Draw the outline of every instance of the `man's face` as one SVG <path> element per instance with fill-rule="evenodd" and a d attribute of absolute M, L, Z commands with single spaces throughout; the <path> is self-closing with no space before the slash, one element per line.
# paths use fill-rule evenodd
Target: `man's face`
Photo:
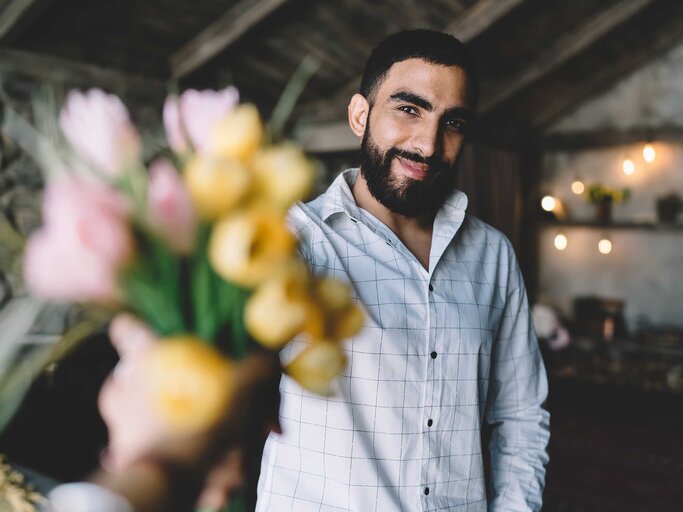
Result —
<path fill-rule="evenodd" d="M 361 172 L 372 195 L 389 210 L 408 217 L 416 217 L 436 211 L 455 186 L 457 160 L 463 145 L 465 131 L 472 114 L 467 107 L 467 82 L 465 73 L 460 67 L 430 64 L 420 59 L 408 59 L 392 66 L 376 90 L 367 120 L 361 146 Z"/>

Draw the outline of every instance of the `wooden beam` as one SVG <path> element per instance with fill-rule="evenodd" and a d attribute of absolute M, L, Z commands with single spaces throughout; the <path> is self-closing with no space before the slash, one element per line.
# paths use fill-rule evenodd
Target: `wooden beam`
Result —
<path fill-rule="evenodd" d="M 498 21 L 502 19 L 527 0 L 479 0 L 443 29 L 443 31 L 452 34 L 463 42 L 469 42 L 487 30 Z M 356 76 L 342 87 L 333 98 L 315 101 L 301 107 L 300 111 L 311 117 L 316 118 L 316 112 L 321 110 L 334 112 L 335 117 L 340 118 L 345 109 L 346 104 L 350 98 L 358 89 L 361 77 Z M 331 121 L 331 119 L 324 120 Z"/>
<path fill-rule="evenodd" d="M 655 0 L 624 0 L 605 10 L 583 25 L 573 33 L 561 38 L 553 45 L 544 52 L 542 57 L 528 66 L 510 80 L 506 80 L 504 85 L 490 94 L 482 94 L 481 111 L 485 113 L 495 108 L 529 85 L 550 73 L 564 63 L 589 47 L 599 39 L 620 25 L 626 22 L 653 2 Z"/>
<path fill-rule="evenodd" d="M 358 150 L 360 146 L 360 141 L 356 135 L 352 132 L 347 122 L 333 122 L 329 123 L 310 125 L 298 127 L 295 131 L 294 135 L 296 140 L 302 145 L 307 152 L 318 153 L 349 151 Z"/>
<path fill-rule="evenodd" d="M 226 49 L 238 39 L 290 0 L 241 0 L 216 21 L 204 29 L 200 34 L 171 56 L 170 63 L 173 78 L 180 78 L 189 74 Z"/>
<path fill-rule="evenodd" d="M 50 82 L 78 84 L 93 86 L 99 86 L 115 92 L 127 90 L 134 90 L 146 94 L 162 97 L 166 92 L 167 88 L 164 82 L 134 75 L 122 71 L 105 68 L 90 64 L 35 53 L 4 48 L 0 48 L 0 75 L 22 74 Z"/>
<path fill-rule="evenodd" d="M 21 20 L 28 12 L 31 8 L 44 0 L 8 0 L 0 12 L 0 39 L 4 38 Z"/>
<path fill-rule="evenodd" d="M 536 99 L 531 100 L 542 108 L 535 110 L 528 105 L 529 99 L 525 97 L 526 111 L 532 113 L 531 121 L 535 127 L 542 129 L 549 126 L 577 106 L 607 91 L 623 78 L 639 68 L 652 62 L 679 44 L 683 38 L 683 2 L 657 2 L 640 17 L 635 18 L 625 25 L 612 35 L 606 49 L 609 55 L 613 56 L 608 66 L 576 66 L 571 71 L 572 76 L 579 72 L 582 79 L 573 81 L 570 88 L 564 87 L 561 93 L 552 95 L 539 105 Z M 627 52 L 619 51 L 623 46 L 623 40 L 633 34 L 637 34 L 638 44 L 629 44 Z M 565 80 L 569 73 L 562 73 L 557 79 Z M 541 84 L 547 88 L 557 87 L 551 80 L 551 84 Z"/>
<path fill-rule="evenodd" d="M 464 42 L 470 41 L 487 30 L 495 23 L 506 16 L 514 9 L 526 0 L 480 0 L 445 28 L 444 31 L 453 35 Z"/>
<path fill-rule="evenodd" d="M 561 132 L 546 134 L 541 141 L 541 148 L 545 151 L 566 151 L 592 149 L 642 143 L 648 140 L 655 142 L 683 142 L 683 126 L 661 126 L 659 127 L 651 127 L 635 128 L 627 130 L 604 130 Z"/>

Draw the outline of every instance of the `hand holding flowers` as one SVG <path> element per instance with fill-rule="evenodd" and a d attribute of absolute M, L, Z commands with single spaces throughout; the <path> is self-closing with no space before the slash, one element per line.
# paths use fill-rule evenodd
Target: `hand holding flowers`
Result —
<path fill-rule="evenodd" d="M 310 193 L 314 169 L 299 147 L 291 143 L 268 144 L 267 132 L 254 105 L 237 105 L 237 91 L 231 87 L 221 91 L 190 91 L 167 98 L 163 115 L 170 151 L 152 160 L 148 167 L 141 160 L 141 139 L 120 99 L 97 90 L 70 93 L 59 122 L 80 162 L 47 182 L 44 199 L 44 226 L 29 239 L 25 259 L 25 277 L 31 292 L 49 300 L 101 304 L 116 311 L 128 311 L 148 324 L 160 342 L 145 350 L 145 364 L 137 367 L 156 419 L 150 422 L 150 432 L 200 433 L 214 426 L 226 408 L 239 399 L 234 394 L 238 362 L 252 352 L 277 351 L 296 335 L 305 335 L 310 343 L 284 370 L 308 389 L 320 393 L 330 393 L 329 382 L 344 369 L 345 359 L 340 342 L 361 329 L 363 316 L 348 286 L 328 278 L 312 276 L 297 256 L 296 241 L 284 224 L 287 208 Z"/>

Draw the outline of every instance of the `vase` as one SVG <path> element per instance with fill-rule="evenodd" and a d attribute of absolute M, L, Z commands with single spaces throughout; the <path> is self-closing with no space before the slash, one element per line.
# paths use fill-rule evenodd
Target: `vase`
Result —
<path fill-rule="evenodd" d="M 612 217 L 612 200 L 603 200 L 595 203 L 595 222 L 599 224 L 607 224 L 611 223 Z"/>

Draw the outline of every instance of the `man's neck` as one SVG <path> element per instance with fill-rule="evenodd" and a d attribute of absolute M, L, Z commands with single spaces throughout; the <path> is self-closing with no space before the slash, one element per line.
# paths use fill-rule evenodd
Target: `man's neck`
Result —
<path fill-rule="evenodd" d="M 393 212 L 381 203 L 371 194 L 366 181 L 360 172 L 351 189 L 354 198 L 357 205 L 370 213 L 387 226 L 416 257 L 426 270 L 428 269 L 433 225 L 435 214 L 432 213 L 414 218 L 409 217 Z"/>

